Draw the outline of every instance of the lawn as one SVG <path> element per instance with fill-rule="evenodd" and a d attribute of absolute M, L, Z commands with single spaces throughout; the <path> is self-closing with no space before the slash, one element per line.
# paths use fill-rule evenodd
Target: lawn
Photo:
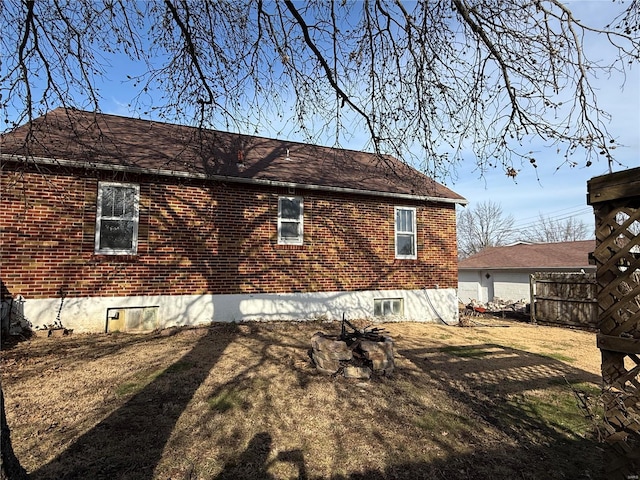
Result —
<path fill-rule="evenodd" d="M 602 446 L 597 442 L 597 423 L 587 419 L 579 403 L 586 402 L 597 415 L 600 358 L 593 333 L 500 320 L 484 319 L 467 328 L 431 324 L 395 323 L 382 325 L 395 340 L 395 373 L 365 381 L 318 375 L 309 359 L 310 337 L 316 332 L 339 333 L 340 323 L 282 323 L 216 324 L 206 328 L 174 330 L 150 334 L 77 335 L 20 342 L 2 350 L 2 383 L 15 452 L 33 479 L 328 479 L 601 479 Z"/>

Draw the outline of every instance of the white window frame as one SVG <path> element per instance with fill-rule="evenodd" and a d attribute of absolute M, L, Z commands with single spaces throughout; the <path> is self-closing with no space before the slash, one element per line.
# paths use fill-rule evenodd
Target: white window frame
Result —
<path fill-rule="evenodd" d="M 277 227 L 278 231 L 278 245 L 303 245 L 304 233 L 304 206 L 303 197 L 297 196 L 282 196 L 278 198 L 278 223 Z M 282 213 L 282 200 L 294 201 L 298 201 L 300 205 L 300 211 L 298 219 L 283 218 Z M 298 224 L 298 235 L 294 238 L 284 237 L 282 234 L 282 224 Z"/>
<path fill-rule="evenodd" d="M 395 233 L 394 238 L 395 242 L 395 258 L 400 259 L 417 259 L 417 220 L 416 222 L 417 210 L 415 207 L 394 207 L 394 217 Z M 405 236 L 412 236 L 412 247 L 413 253 L 408 255 L 399 253 L 398 249 L 399 245 L 398 239 L 400 235 Z M 411 226 L 412 230 L 401 229 L 398 223 L 398 214 L 402 211 L 407 211 L 411 212 L 412 218 Z"/>
<path fill-rule="evenodd" d="M 98 190 L 96 214 L 95 248 L 94 250 L 96 254 L 111 255 L 133 255 L 137 254 L 138 240 L 139 211 L 140 191 L 139 185 L 126 183 L 113 182 L 98 182 Z M 131 248 L 124 249 L 106 248 L 101 246 L 101 230 L 102 222 L 106 220 L 122 220 L 133 221 L 132 243 Z M 115 216 L 103 215 L 102 209 L 103 205 L 103 199 L 105 187 L 114 187 L 125 188 L 134 190 L 134 206 L 132 215 L 125 215 Z"/>

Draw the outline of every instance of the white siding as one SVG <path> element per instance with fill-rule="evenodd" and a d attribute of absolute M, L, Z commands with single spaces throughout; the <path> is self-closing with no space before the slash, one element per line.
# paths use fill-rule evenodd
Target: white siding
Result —
<path fill-rule="evenodd" d="M 481 298 L 481 273 L 476 270 L 469 271 L 468 269 L 464 271 L 459 271 L 458 292 L 458 296 L 461 301 L 466 304 L 470 303 L 473 300 L 484 302 Z"/>
<path fill-rule="evenodd" d="M 529 271 L 471 270 L 459 270 L 458 295 L 461 301 L 466 304 L 472 300 L 476 300 L 482 303 L 486 303 L 492 301 L 497 297 L 504 301 L 514 301 L 524 300 L 529 303 L 530 292 L 529 291 Z"/>
<path fill-rule="evenodd" d="M 523 300 L 528 303 L 530 300 L 530 274 L 526 272 L 513 271 L 513 272 L 502 271 L 493 272 L 493 280 L 494 296 L 499 298 L 504 301 L 516 301 Z"/>

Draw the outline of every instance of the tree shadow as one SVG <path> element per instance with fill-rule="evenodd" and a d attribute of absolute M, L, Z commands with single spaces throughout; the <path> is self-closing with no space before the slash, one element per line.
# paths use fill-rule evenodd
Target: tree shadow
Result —
<path fill-rule="evenodd" d="M 191 350 L 165 370 L 124 404 L 72 443 L 66 450 L 53 460 L 30 474 L 33 480 L 55 479 L 154 479 L 154 471 L 177 421 L 196 391 L 219 359 L 224 349 L 236 336 L 236 325 L 220 325 L 207 329 L 206 334 L 199 339 Z"/>
<path fill-rule="evenodd" d="M 600 385 L 601 377 L 574 367 L 548 356 L 536 354 L 496 344 L 474 344 L 457 346 L 403 349 L 398 352 L 428 375 L 433 382 L 449 397 L 469 407 L 475 416 L 469 422 L 486 423 L 516 441 L 517 448 L 510 447 L 491 452 L 477 452 L 462 456 L 451 451 L 450 463 L 459 467 L 453 470 L 450 465 L 436 463 L 432 465 L 400 465 L 390 470 L 410 473 L 399 475 L 386 473 L 378 478 L 432 478 L 417 474 L 422 471 L 450 473 L 437 478 L 489 478 L 506 471 L 525 479 L 550 478 L 603 478 L 601 453 L 595 434 L 577 435 L 569 427 L 545 410 L 553 407 L 544 403 L 540 405 L 528 403 L 527 392 L 563 385 L 570 389 L 569 385 L 582 382 Z M 487 454 L 496 458 L 496 466 L 487 461 Z M 377 478 L 367 474 L 364 478 Z"/>
<path fill-rule="evenodd" d="M 257 435 L 243 452 L 226 465 L 218 478 L 254 478 L 248 473 L 257 472 L 255 478 L 272 478 L 264 467 L 290 456 L 296 459 L 300 478 L 340 480 L 401 480 L 432 479 L 451 480 L 520 478 L 524 480 L 573 479 L 593 480 L 606 478 L 602 469 L 602 450 L 590 436 L 577 436 L 563 425 L 549 420 L 549 415 L 507 399 L 529 391 L 567 383 L 587 382 L 599 384 L 600 377 L 550 357 L 490 343 L 449 347 L 401 348 L 397 354 L 408 359 L 422 371 L 445 397 L 444 402 L 450 398 L 470 408 L 472 416 L 464 419 L 461 413 L 451 413 L 450 421 L 464 424 L 460 432 L 454 432 L 455 426 L 449 436 L 459 436 L 457 441 L 468 446 L 452 446 L 452 438 L 438 440 L 439 430 L 431 441 L 438 444 L 445 454 L 431 461 L 394 461 L 392 453 L 397 451 L 397 445 L 390 444 L 383 434 L 378 438 L 390 455 L 386 467 L 325 476 L 307 476 L 303 450 L 279 453 L 268 462 L 263 461 L 272 437 L 267 433 Z M 482 429 L 481 424 L 488 424 L 511 440 L 509 444 L 474 446 L 475 433 L 467 438 L 464 433 Z M 408 421 L 396 413 L 395 399 L 389 398 L 388 410 L 384 412 L 385 424 L 399 427 Z M 342 399 L 344 409 L 359 408 L 351 396 Z M 425 412 L 423 404 L 416 402 L 414 408 L 417 413 L 438 413 L 438 406 Z M 337 452 L 349 449 L 349 438 L 337 440 Z M 266 361 L 269 342 L 268 336 L 258 335 L 265 344 L 261 358 Z M 441 427 L 448 428 L 442 416 L 435 420 Z M 242 469 L 243 460 L 246 456 L 251 469 Z M 231 382 L 238 386 L 242 385 L 242 375 Z M 249 458 L 261 460 L 258 466 L 251 464 Z M 262 437 L 261 450 L 253 443 Z M 389 378 L 385 383 L 393 383 L 397 379 Z"/>
<path fill-rule="evenodd" d="M 547 417 L 506 398 L 533 389 L 544 389 L 566 379 L 572 382 L 597 382 L 599 377 L 552 358 L 490 343 L 451 346 L 422 340 L 415 343 L 399 338 L 397 345 L 398 368 L 394 376 L 372 381 L 367 389 L 385 395 L 372 417 L 363 418 L 360 411 L 366 403 L 361 390 L 345 379 L 331 379 L 317 375 L 306 355 L 311 326 L 287 324 L 285 329 L 273 323 L 213 326 L 187 353 L 131 399 L 77 440 L 55 459 L 32 474 L 33 479 L 111 478 L 128 479 L 174 478 L 261 479 L 283 478 L 344 480 L 359 479 L 512 479 L 599 479 L 597 445 L 588 438 L 577 438 L 557 424 L 549 424 Z M 312 452 L 318 453 L 314 435 L 283 441 L 279 414 L 287 416 L 304 391 L 321 384 L 340 394 L 325 406 L 337 409 L 330 414 L 331 422 L 341 422 L 346 427 L 321 448 L 333 459 L 335 471 L 318 476 Z M 368 469 L 366 452 L 349 471 L 342 468 L 349 456 L 350 443 L 356 434 L 368 439 L 372 454 L 385 460 Z M 427 443 L 426 448 L 440 453 L 414 459 L 405 455 L 399 441 L 410 441 L 412 431 Z M 432 387 L 442 397 L 443 406 L 424 401 L 421 394 Z M 284 399 L 268 389 L 277 382 L 291 382 Z M 198 418 L 177 424 L 182 412 L 193 407 Z M 435 416 L 436 432 L 416 424 L 431 415 Z M 207 402 L 208 408 L 198 410 L 191 399 L 200 385 L 205 383 L 196 400 Z M 213 383 L 206 375 L 214 367 L 228 373 Z M 244 358 L 228 348 L 232 344 L 252 353 Z M 399 437 L 386 434 L 387 428 L 408 431 Z M 364 423 L 379 422 L 379 428 L 360 430 Z M 491 441 L 478 440 L 478 431 L 492 435 Z M 223 405 L 225 398 L 236 404 L 226 409 Z M 450 430 L 448 436 L 441 436 L 440 427 Z M 408 408 L 399 408 L 400 399 Z M 288 380 L 280 374 L 286 369 Z"/>
<path fill-rule="evenodd" d="M 441 347 L 399 349 L 398 354 L 409 360 L 425 373 L 444 395 L 444 403 L 451 402 L 448 397 L 471 408 L 472 416 L 464 419 L 461 413 L 453 412 L 448 419 L 463 424 L 459 432 L 453 429 L 448 437 L 439 438 L 439 430 L 430 440 L 438 445 L 443 452 L 442 456 L 431 461 L 394 461 L 399 445 L 391 444 L 382 432 L 378 440 L 390 458 L 385 467 L 324 476 L 308 474 L 305 459 L 308 454 L 303 448 L 271 454 L 272 435 L 264 431 L 254 435 L 246 446 L 226 444 L 227 452 L 238 451 L 229 457 L 216 479 L 265 479 L 294 477 L 274 477 L 270 469 L 277 462 L 289 462 L 294 465 L 299 479 L 362 480 L 368 479 L 377 480 L 520 478 L 524 480 L 545 479 L 604 479 L 601 469 L 601 450 L 589 436 L 579 437 L 559 423 L 550 422 L 547 414 L 528 409 L 523 405 L 506 400 L 509 395 L 517 395 L 530 390 L 548 388 L 562 382 L 599 382 L 600 377 L 552 358 L 494 344 L 459 345 L 452 349 Z M 310 378 L 315 382 L 322 381 L 306 368 L 289 361 L 281 348 L 300 350 L 305 348 L 294 335 L 274 338 L 268 332 L 269 325 L 249 325 L 243 334 L 261 344 L 255 351 L 257 361 L 248 366 L 239 365 L 234 377 L 211 393 L 213 397 L 222 391 L 241 392 L 252 389 L 253 374 L 265 363 L 276 363 L 296 370 L 300 388 L 306 388 Z M 413 421 L 397 413 L 394 398 L 388 397 L 388 406 L 374 422 L 384 418 L 386 425 L 399 427 Z M 487 424 L 510 443 L 503 445 L 491 443 L 474 446 L 476 428 L 486 428 Z M 336 465 L 340 465 L 340 453 L 349 450 L 349 438 L 335 438 Z M 346 411 L 363 407 L 354 396 L 341 397 L 341 408 Z M 420 416 L 441 413 L 437 407 L 425 410 L 425 404 L 418 402 L 411 408 Z M 390 387 L 395 381 L 409 378 L 400 370 L 397 378 L 387 378 L 383 383 Z M 267 411 L 277 410 L 276 405 L 267 401 L 261 408 Z M 446 418 L 441 415 L 434 421 L 447 428 Z M 461 444 L 469 443 L 466 448 L 452 445 L 454 435 Z M 459 368 L 450 368 L 450 363 L 459 363 Z M 347 392 L 351 383 L 343 381 Z M 421 388 L 428 388 L 429 382 L 421 384 Z M 344 417 L 337 413 L 336 422 Z M 299 351 L 297 357 L 303 358 L 303 352 Z"/>
<path fill-rule="evenodd" d="M 226 463 L 221 473 L 215 477 L 218 480 L 228 480 L 244 478 L 249 478 L 257 480 L 269 480 L 275 478 L 267 472 L 268 460 L 272 445 L 272 438 L 270 433 L 262 432 L 257 434 L 252 438 L 244 452 L 243 452 L 235 459 Z"/>
<path fill-rule="evenodd" d="M 269 459 L 272 447 L 272 436 L 267 432 L 259 432 L 249 442 L 245 450 L 236 457 L 226 463 L 221 472 L 213 478 L 216 480 L 236 480 L 240 479 L 263 480 L 275 480 L 275 476 L 271 474 L 268 470 L 271 465 L 277 462 L 292 464 L 297 473 L 296 480 L 307 480 L 307 474 L 303 451 L 299 449 L 278 452 L 274 459 Z"/>

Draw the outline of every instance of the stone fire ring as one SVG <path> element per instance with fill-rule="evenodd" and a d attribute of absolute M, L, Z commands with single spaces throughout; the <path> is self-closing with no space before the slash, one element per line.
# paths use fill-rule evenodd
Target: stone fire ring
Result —
<path fill-rule="evenodd" d="M 359 339 L 350 344 L 336 336 L 327 335 L 322 332 L 318 332 L 311 337 L 312 352 L 311 356 L 316 366 L 317 371 L 326 375 L 342 375 L 347 378 L 353 378 L 366 379 L 370 378 L 372 373 L 379 375 L 390 375 L 395 368 L 394 359 L 393 341 L 391 337 L 381 335 L 381 341 L 376 341 L 365 339 Z"/>

